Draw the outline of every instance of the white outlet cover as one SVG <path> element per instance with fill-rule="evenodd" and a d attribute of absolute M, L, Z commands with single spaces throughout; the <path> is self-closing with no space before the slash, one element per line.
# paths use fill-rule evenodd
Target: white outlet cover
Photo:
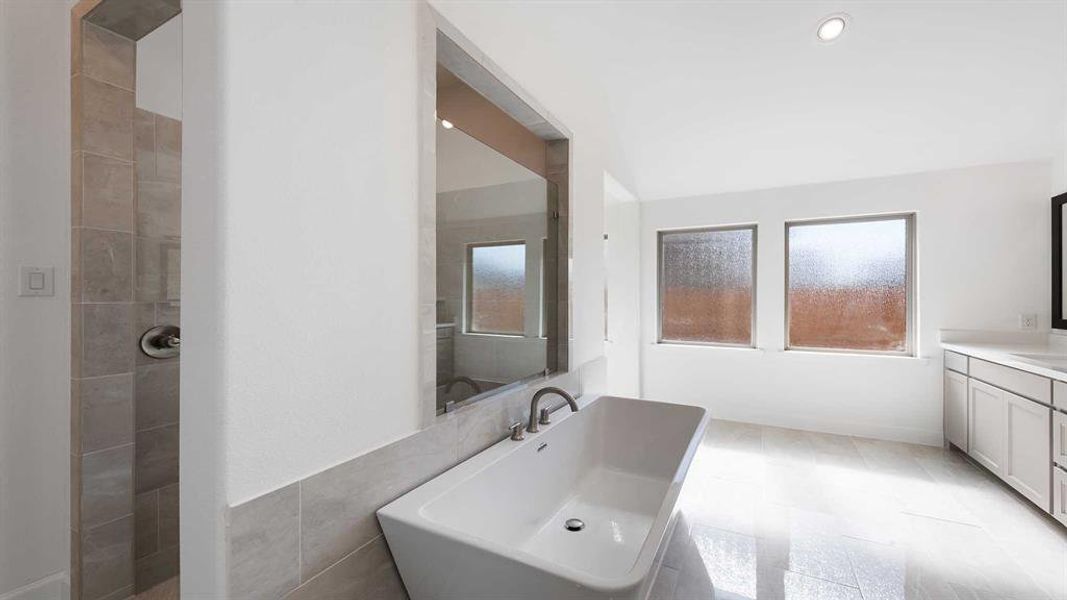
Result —
<path fill-rule="evenodd" d="M 1025 330 L 1033 330 L 1037 328 L 1037 314 L 1024 313 L 1019 315 L 1019 328 Z"/>
<path fill-rule="evenodd" d="M 20 275 L 19 296 L 34 297 L 41 297 L 54 296 L 54 267 L 43 267 L 21 266 L 19 271 Z"/>

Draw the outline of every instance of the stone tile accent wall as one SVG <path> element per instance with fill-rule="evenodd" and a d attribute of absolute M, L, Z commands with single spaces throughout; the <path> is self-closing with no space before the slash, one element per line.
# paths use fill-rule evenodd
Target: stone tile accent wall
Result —
<path fill-rule="evenodd" d="M 179 404 L 179 358 L 155 359 L 137 351 L 134 369 L 134 446 L 135 515 L 137 540 L 135 547 L 135 591 L 140 592 L 178 574 Z M 167 324 L 180 325 L 181 121 L 135 108 L 133 133 L 136 174 L 136 209 L 134 213 L 135 244 L 133 344 L 142 332 L 156 325 Z"/>
<path fill-rule="evenodd" d="M 133 152 L 135 42 L 75 18 L 72 45 L 72 375 L 72 597 L 90 600 L 127 596 L 133 592 L 134 485 L 134 347 L 131 343 L 133 315 L 135 186 Z"/>
<path fill-rule="evenodd" d="M 579 370 L 538 379 L 439 417 L 433 425 L 402 439 L 228 510 L 229 585 L 232 598 L 347 599 L 403 600 L 407 597 L 376 516 L 378 509 L 457 464 L 508 437 L 510 424 L 526 418 L 531 397 L 538 388 L 553 384 L 579 395 L 587 373 L 602 367 L 596 360 Z"/>
<path fill-rule="evenodd" d="M 71 384 L 72 488 L 72 597 L 87 600 L 123 598 L 178 573 L 178 519 L 178 360 L 157 361 L 139 353 L 139 335 L 155 324 L 179 322 L 181 122 L 135 109 L 135 42 L 81 19 L 96 3 L 80 3 L 72 13 L 72 380 Z"/>

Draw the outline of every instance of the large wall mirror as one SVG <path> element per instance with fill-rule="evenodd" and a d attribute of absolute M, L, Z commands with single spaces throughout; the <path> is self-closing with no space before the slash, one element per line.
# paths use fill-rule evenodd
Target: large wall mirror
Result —
<path fill-rule="evenodd" d="M 566 182 L 568 151 L 566 138 L 488 70 L 439 32 L 437 36 L 435 152 L 435 368 L 434 413 L 441 414 L 489 397 L 512 387 L 567 368 L 565 298 L 567 264 L 558 257 L 567 255 Z"/>
<path fill-rule="evenodd" d="M 1067 250 L 1064 246 L 1065 233 L 1064 229 L 1067 223 L 1064 218 L 1064 207 L 1067 203 L 1067 192 L 1052 198 L 1052 299 L 1051 315 L 1052 315 L 1052 328 L 1067 330 L 1067 296 L 1064 289 L 1065 275 L 1064 270 L 1067 266 L 1067 261 L 1064 254 Z"/>

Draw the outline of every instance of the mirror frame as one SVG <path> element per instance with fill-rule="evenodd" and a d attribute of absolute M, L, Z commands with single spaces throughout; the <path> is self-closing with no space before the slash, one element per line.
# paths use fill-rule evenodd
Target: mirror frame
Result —
<path fill-rule="evenodd" d="M 570 142 L 574 138 L 569 130 L 439 13 L 426 2 L 419 2 L 418 90 L 419 182 L 419 296 L 418 300 L 419 350 L 419 404 L 421 427 L 428 427 L 449 414 L 437 415 L 436 408 L 436 154 L 437 119 L 436 71 L 438 62 L 509 116 L 546 142 L 546 178 L 550 185 L 548 213 L 556 225 L 547 231 L 550 249 L 546 257 L 554 258 L 555 270 L 546 263 L 546 275 L 554 271 L 555 277 L 546 277 L 544 295 L 555 294 L 555 310 L 546 310 L 545 331 L 548 340 L 545 372 L 492 390 L 461 402 L 465 406 L 515 389 L 547 376 L 569 372 L 571 360 L 569 349 L 571 310 L 569 296 L 571 244 L 572 231 L 569 215 L 572 154 Z"/>
<path fill-rule="evenodd" d="M 1063 306 L 1064 293 L 1063 288 L 1064 279 L 1063 274 L 1063 222 L 1063 210 L 1067 202 L 1067 192 L 1053 197 L 1051 201 L 1051 214 L 1052 238 L 1051 282 L 1052 286 L 1051 303 L 1051 328 L 1056 329 L 1067 330 L 1067 320 L 1064 315 Z"/>

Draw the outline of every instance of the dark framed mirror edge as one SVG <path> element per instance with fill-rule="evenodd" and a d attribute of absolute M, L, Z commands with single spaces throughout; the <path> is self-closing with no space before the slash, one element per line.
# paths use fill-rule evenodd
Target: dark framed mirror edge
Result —
<path fill-rule="evenodd" d="M 1062 193 L 1051 198 L 1051 259 L 1051 325 L 1053 329 L 1067 330 L 1067 320 L 1064 315 L 1063 306 L 1064 293 L 1063 288 L 1064 279 L 1063 274 L 1063 208 L 1067 201 L 1067 193 Z"/>

